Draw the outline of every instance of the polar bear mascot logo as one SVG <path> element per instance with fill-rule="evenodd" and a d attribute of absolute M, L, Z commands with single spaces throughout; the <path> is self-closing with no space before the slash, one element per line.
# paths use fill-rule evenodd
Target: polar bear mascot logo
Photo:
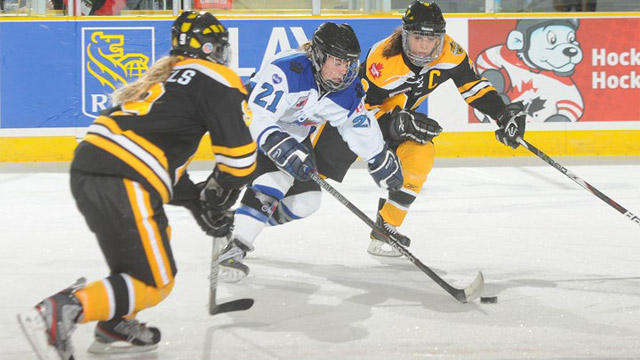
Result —
<path fill-rule="evenodd" d="M 555 19 L 525 19 L 517 21 L 516 28 L 508 34 L 506 43 L 489 48 L 480 53 L 476 61 L 477 71 L 494 85 L 506 103 L 522 101 L 531 122 L 574 122 L 579 120 L 584 112 L 584 103 L 580 92 L 572 78 L 575 68 L 583 60 L 583 52 L 576 38 L 576 33 L 580 22 L 576 19 L 553 18 Z M 484 114 L 476 111 L 476 115 L 481 122 L 490 121 Z"/>

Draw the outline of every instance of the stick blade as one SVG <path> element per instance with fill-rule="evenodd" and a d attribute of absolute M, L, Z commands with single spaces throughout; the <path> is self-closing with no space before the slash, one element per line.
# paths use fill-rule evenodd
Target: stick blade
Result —
<path fill-rule="evenodd" d="M 254 304 L 254 299 L 248 298 L 244 298 L 242 299 L 234 300 L 210 307 L 209 311 L 210 315 L 214 315 L 222 313 L 237 311 L 244 311 L 250 309 Z"/>
<path fill-rule="evenodd" d="M 470 285 L 463 289 L 462 295 L 458 300 L 463 303 L 471 302 L 477 298 L 481 295 L 484 288 L 484 278 L 482 272 L 478 272 L 478 273 L 474 281 Z"/>

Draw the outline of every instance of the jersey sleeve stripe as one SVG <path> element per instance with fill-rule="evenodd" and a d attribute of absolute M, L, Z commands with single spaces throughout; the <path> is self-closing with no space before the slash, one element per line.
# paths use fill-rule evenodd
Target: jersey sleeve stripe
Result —
<path fill-rule="evenodd" d="M 182 166 L 181 165 L 175 168 L 174 173 L 174 186 L 178 183 L 181 177 L 184 173 L 186 171 L 187 167 L 193 159 L 195 155 L 195 151 Z"/>
<path fill-rule="evenodd" d="M 480 98 L 490 91 L 495 91 L 495 89 L 491 86 L 487 86 L 476 93 L 475 95 L 465 98 L 466 103 L 470 103 Z"/>
<path fill-rule="evenodd" d="M 102 115 L 88 128 L 86 140 L 96 146 L 110 153 L 131 167 L 149 181 L 150 184 L 162 195 L 163 201 L 168 202 L 172 196 L 173 189 L 170 176 L 168 170 L 168 162 L 162 150 L 147 140 L 139 136 L 130 130 L 122 131 L 118 125 L 111 119 Z"/>
<path fill-rule="evenodd" d="M 480 80 L 470 82 L 458 87 L 458 90 L 461 94 L 467 91 L 472 88 L 483 80 L 484 79 L 480 79 Z"/>
<path fill-rule="evenodd" d="M 212 145 L 212 150 L 215 155 L 224 155 L 234 157 L 240 157 L 244 156 L 249 155 L 255 152 L 257 148 L 256 142 L 252 142 L 243 146 L 235 147 L 231 148 L 231 147 L 220 146 Z"/>
<path fill-rule="evenodd" d="M 121 134 L 129 139 L 139 145 L 153 155 L 163 168 L 168 169 L 168 161 L 163 151 L 152 143 L 130 130 L 122 131 L 114 120 L 110 118 L 105 116 L 98 117 L 94 123 L 103 125 L 109 129 L 113 134 Z"/>
<path fill-rule="evenodd" d="M 227 173 L 231 175 L 239 178 L 248 176 L 252 174 L 256 168 L 256 163 L 254 162 L 251 166 L 244 168 L 237 168 L 228 166 L 221 163 L 217 163 L 218 169 L 222 172 Z"/>
<path fill-rule="evenodd" d="M 171 189 L 171 182 L 167 166 L 165 166 L 166 160 L 164 162 L 157 159 L 151 151 L 162 151 L 151 145 L 156 149 L 150 149 L 121 134 L 112 132 L 107 128 L 95 123 L 88 128 L 87 134 L 96 134 L 108 139 L 115 144 L 127 152 L 139 159 L 156 174 L 158 178 L 162 180 L 166 184 L 168 189 Z"/>
<path fill-rule="evenodd" d="M 467 91 L 461 94 L 467 103 L 470 103 L 477 99 L 481 97 L 485 94 L 490 91 L 496 91 L 496 89 L 492 86 L 490 82 L 483 80 L 477 84 Z"/>
<path fill-rule="evenodd" d="M 121 160 L 143 176 L 159 194 L 163 200 L 164 203 L 168 203 L 171 197 L 172 188 L 160 178 L 156 172 L 143 161 L 127 150 L 111 140 L 95 133 L 89 133 L 85 136 L 84 140 L 106 151 Z"/>
<path fill-rule="evenodd" d="M 255 152 L 247 156 L 239 158 L 230 157 L 223 155 L 219 154 L 215 156 L 216 162 L 227 165 L 233 167 L 239 168 L 251 166 L 256 160 L 257 156 Z"/>

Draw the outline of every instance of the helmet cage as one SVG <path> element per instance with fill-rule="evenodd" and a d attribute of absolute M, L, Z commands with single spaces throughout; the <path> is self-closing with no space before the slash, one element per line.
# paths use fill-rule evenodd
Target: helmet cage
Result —
<path fill-rule="evenodd" d="M 312 44 L 311 49 L 311 60 L 315 70 L 314 73 L 315 80 L 326 90 L 331 91 L 339 91 L 348 88 L 358 76 L 360 61 L 356 56 L 355 60 L 353 57 L 346 58 L 338 56 L 322 51 L 319 46 Z M 334 61 L 334 63 L 340 60 L 348 63 L 346 73 L 342 76 L 341 80 L 337 82 L 331 79 L 325 79 L 322 75 L 322 70 L 327 61 Z"/>
<path fill-rule="evenodd" d="M 424 67 L 438 58 L 439 58 L 442 53 L 444 42 L 444 38 L 445 34 L 444 30 L 440 31 L 426 30 L 423 25 L 420 30 L 410 30 L 405 27 L 402 30 L 402 44 L 403 50 L 408 59 L 415 65 L 420 67 Z M 436 43 L 432 50 L 426 55 L 418 53 L 411 48 L 409 37 L 414 36 L 435 38 Z"/>

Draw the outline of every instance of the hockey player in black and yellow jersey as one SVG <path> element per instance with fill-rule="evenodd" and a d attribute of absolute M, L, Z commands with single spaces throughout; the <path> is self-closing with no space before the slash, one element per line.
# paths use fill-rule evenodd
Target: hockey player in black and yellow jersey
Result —
<path fill-rule="evenodd" d="M 156 305 L 168 295 L 173 287 L 176 268 L 170 245 L 170 228 L 163 208 L 164 204 L 184 205 L 191 210 L 201 227 L 210 235 L 227 232 L 231 222 L 228 210 L 237 199 L 241 188 L 251 180 L 256 164 L 256 145 L 251 136 L 248 126 L 252 119 L 247 104 L 247 94 L 238 75 L 226 66 L 229 56 L 228 31 L 211 13 L 184 12 L 174 23 L 172 29 L 172 49 L 169 56 L 157 61 L 142 78 L 116 91 L 112 96 L 113 107 L 107 110 L 90 125 L 84 139 L 77 149 L 71 167 L 71 188 L 78 207 L 97 238 L 110 270 L 109 277 L 87 284 L 82 282 L 42 301 L 31 312 L 18 316 L 29 341 L 41 358 L 48 358 L 48 352 L 63 360 L 73 358 L 70 335 L 76 323 L 98 321 L 95 332 L 96 340 L 88 351 L 96 353 L 149 350 L 156 347 L 160 339 L 159 329 L 137 322 L 134 318 L 137 312 Z M 217 165 L 208 179 L 197 186 L 189 178 L 186 170 L 205 132 L 209 133 Z M 129 348 L 111 346 L 118 340 L 128 342 Z"/>
<path fill-rule="evenodd" d="M 397 191 L 389 191 L 387 200 L 380 199 L 377 223 L 387 231 L 393 233 L 408 246 L 408 239 L 397 233 L 397 228 L 402 224 L 409 209 L 423 186 L 433 165 L 435 152 L 433 140 L 442 130 L 438 122 L 415 110 L 440 84 L 452 79 L 465 101 L 471 106 L 491 116 L 501 128 L 495 132 L 497 139 L 510 147 L 517 148 L 516 137 L 524 135 L 525 116 L 521 114 L 521 104 L 505 104 L 491 83 L 477 74 L 465 50 L 446 34 L 444 16 L 436 3 L 414 1 L 408 7 L 402 19 L 403 23 L 391 36 L 377 43 L 371 48 L 361 69 L 361 76 L 366 92 L 367 108 L 375 112 L 386 141 L 394 148 L 402 166 L 404 177 L 403 187 Z M 375 255 L 400 256 L 399 252 L 386 244 L 372 232 L 368 252 Z"/>
<path fill-rule="evenodd" d="M 397 228 L 402 224 L 409 209 L 423 186 L 434 163 L 434 139 L 442 130 L 438 122 L 415 110 L 440 84 L 452 79 L 466 103 L 495 119 L 500 127 L 496 132 L 496 139 L 515 149 L 518 145 L 515 138 L 524 134 L 525 117 L 521 113 L 521 104 L 505 104 L 491 83 L 477 74 L 465 50 L 446 34 L 444 18 L 438 4 L 414 1 L 408 7 L 402 19 L 403 23 L 392 35 L 375 44 L 370 50 L 361 68 L 361 76 L 366 92 L 367 108 L 375 112 L 386 141 L 394 148 L 402 166 L 404 177 L 403 187 L 397 191 L 389 191 L 387 200 L 380 199 L 377 223 L 387 231 L 395 234 L 405 245 L 409 245 L 409 239 L 397 233 Z M 398 252 L 377 238 L 373 231 L 368 252 L 375 255 L 400 256 Z"/>

